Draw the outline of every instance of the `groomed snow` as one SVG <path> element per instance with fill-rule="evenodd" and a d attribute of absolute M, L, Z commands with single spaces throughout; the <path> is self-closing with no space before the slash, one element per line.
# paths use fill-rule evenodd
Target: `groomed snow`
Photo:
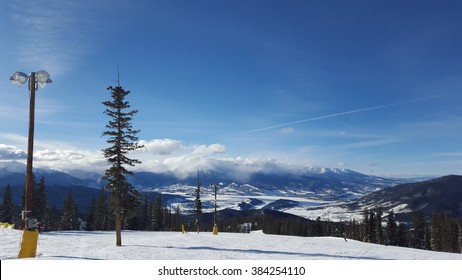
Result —
<path fill-rule="evenodd" d="M 123 247 L 115 247 L 115 232 L 91 232 L 63 231 L 61 232 L 49 232 L 40 234 L 37 252 L 37 259 L 58 260 L 231 260 L 367 260 L 462 260 L 462 254 L 455 254 L 363 243 L 352 239 L 347 242 L 342 238 L 326 237 L 303 237 L 268 235 L 259 231 L 248 234 L 230 233 L 221 232 L 215 236 L 208 232 L 180 234 L 182 232 L 155 232 L 123 231 L 122 236 Z M 21 238 L 22 231 L 3 228 L 0 232 L 0 260 L 17 259 Z"/>

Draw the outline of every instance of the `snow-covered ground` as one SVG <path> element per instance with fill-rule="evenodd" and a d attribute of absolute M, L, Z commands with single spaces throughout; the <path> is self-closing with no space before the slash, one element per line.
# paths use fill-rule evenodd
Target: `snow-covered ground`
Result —
<path fill-rule="evenodd" d="M 125 231 L 122 234 L 123 247 L 115 247 L 115 232 L 53 232 L 40 234 L 36 258 L 24 259 L 17 259 L 21 238 L 21 231 L 7 229 L 0 229 L 0 239 L 1 279 L 71 280 L 96 279 L 124 280 L 131 279 L 266 279 L 344 279 L 364 280 L 373 278 L 377 280 L 387 280 L 391 278 L 432 280 L 451 275 L 459 275 L 462 262 L 462 254 L 453 254 L 362 243 L 357 241 L 330 237 L 302 237 L 267 235 L 260 232 L 253 232 L 249 234 L 221 233 L 215 236 L 208 232 L 182 234 L 178 232 L 147 232 Z"/>
<path fill-rule="evenodd" d="M 196 233 L 190 232 L 183 235 L 179 232 L 153 232 L 123 231 L 122 236 L 123 247 L 115 247 L 115 232 L 88 232 L 64 231 L 43 233 L 39 235 L 37 254 L 37 259 L 58 260 L 231 260 L 358 260 L 462 260 L 462 254 L 455 254 L 363 243 L 352 240 L 345 242 L 344 238 L 322 237 L 303 237 L 268 235 L 259 231 L 248 234 L 230 233 L 220 233 L 216 236 L 208 232 Z M 17 258 L 21 240 L 21 231 L 3 228 L 0 232 L 0 260 Z"/>

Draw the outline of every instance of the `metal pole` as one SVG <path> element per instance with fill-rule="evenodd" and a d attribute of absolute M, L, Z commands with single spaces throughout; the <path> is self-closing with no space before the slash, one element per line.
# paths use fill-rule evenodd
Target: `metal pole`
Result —
<path fill-rule="evenodd" d="M 36 83 L 35 72 L 31 72 L 29 79 L 30 100 L 29 113 L 29 120 L 28 143 L 28 150 L 27 157 L 26 176 L 25 196 L 24 219 L 24 228 L 27 229 L 31 211 L 32 203 L 33 166 L 33 156 L 34 134 L 34 126 L 35 104 L 35 99 Z"/>

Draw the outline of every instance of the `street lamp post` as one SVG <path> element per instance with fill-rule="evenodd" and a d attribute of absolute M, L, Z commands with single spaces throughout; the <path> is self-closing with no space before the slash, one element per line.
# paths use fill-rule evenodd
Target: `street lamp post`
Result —
<path fill-rule="evenodd" d="M 24 231 L 28 230 L 34 227 L 34 220 L 30 217 L 32 204 L 33 165 L 33 156 L 34 134 L 35 112 L 35 94 L 39 84 L 43 88 L 52 81 L 48 72 L 41 70 L 36 72 L 32 72 L 29 76 L 22 72 L 15 72 L 9 79 L 16 85 L 20 86 L 28 82 L 30 94 L 29 117 L 28 142 L 26 174 L 25 195 L 25 202 L 24 209 L 22 213 L 22 217 L 24 224 Z M 32 255 L 35 256 L 35 249 Z"/>
<path fill-rule="evenodd" d="M 43 88 L 48 84 L 51 83 L 50 74 L 43 70 L 32 72 L 29 76 L 21 72 L 16 72 L 11 76 L 10 81 L 14 84 L 20 86 L 29 81 L 30 102 L 29 105 L 29 134 L 27 142 L 27 155 L 26 178 L 26 184 L 24 192 L 24 209 L 22 213 L 22 217 L 24 224 L 24 228 L 23 235 L 19 252 L 18 258 L 30 258 L 36 256 L 37 250 L 38 231 L 30 231 L 34 226 L 35 219 L 31 219 L 32 201 L 32 186 L 33 182 L 32 165 L 34 149 L 34 138 L 35 92 L 39 86 Z"/>

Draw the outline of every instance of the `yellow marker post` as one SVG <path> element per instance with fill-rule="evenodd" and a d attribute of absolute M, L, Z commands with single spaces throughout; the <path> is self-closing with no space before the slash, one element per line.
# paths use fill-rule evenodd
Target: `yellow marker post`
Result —
<path fill-rule="evenodd" d="M 185 234 L 185 229 L 184 224 L 180 225 L 182 226 L 182 234 Z"/>
<path fill-rule="evenodd" d="M 37 231 L 30 231 L 26 229 L 26 230 L 23 231 L 23 236 L 21 244 L 20 252 L 19 253 L 18 258 L 23 258 L 36 257 L 37 245 L 38 238 L 39 232 Z"/>
<path fill-rule="evenodd" d="M 218 226 L 215 224 L 213 228 L 213 235 L 218 235 Z"/>

